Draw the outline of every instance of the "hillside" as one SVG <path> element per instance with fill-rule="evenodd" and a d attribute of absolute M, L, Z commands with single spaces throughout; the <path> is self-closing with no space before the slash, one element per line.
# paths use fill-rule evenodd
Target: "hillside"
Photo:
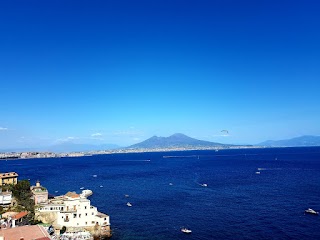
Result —
<path fill-rule="evenodd" d="M 259 144 L 257 144 L 261 146 L 276 147 L 295 147 L 314 146 L 320 146 L 320 136 L 300 136 L 302 137 L 298 137 L 289 139 L 275 141 L 271 140 L 266 141 Z"/>

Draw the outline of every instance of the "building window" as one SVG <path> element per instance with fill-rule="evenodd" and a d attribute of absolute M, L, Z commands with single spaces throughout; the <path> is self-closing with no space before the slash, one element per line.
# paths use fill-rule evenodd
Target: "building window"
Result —
<path fill-rule="evenodd" d="M 85 217 L 86 216 L 89 214 L 85 213 Z"/>
<path fill-rule="evenodd" d="M 87 225 L 87 222 L 85 222 L 85 225 Z"/>
<path fill-rule="evenodd" d="M 87 206 L 85 206 L 85 209 L 87 209 Z"/>
<path fill-rule="evenodd" d="M 79 219 L 81 216 L 81 214 L 79 214 Z"/>
<path fill-rule="evenodd" d="M 77 214 L 73 214 L 73 217 L 76 218 L 77 216 Z"/>

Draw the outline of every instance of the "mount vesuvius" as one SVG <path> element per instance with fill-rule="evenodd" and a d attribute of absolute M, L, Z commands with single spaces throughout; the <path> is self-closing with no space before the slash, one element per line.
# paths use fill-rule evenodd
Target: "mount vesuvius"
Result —
<path fill-rule="evenodd" d="M 180 133 L 176 133 L 168 137 L 162 137 L 154 136 L 142 142 L 130 146 L 127 148 L 135 148 L 133 149 L 142 148 L 172 148 L 176 147 L 181 148 L 188 148 L 195 147 L 199 148 L 204 147 L 217 147 L 232 146 L 232 145 L 213 142 L 206 141 L 195 139 Z"/>

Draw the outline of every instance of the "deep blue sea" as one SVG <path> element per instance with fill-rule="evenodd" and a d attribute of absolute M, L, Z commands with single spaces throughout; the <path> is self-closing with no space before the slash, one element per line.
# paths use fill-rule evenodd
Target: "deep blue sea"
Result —
<path fill-rule="evenodd" d="M 0 161 L 0 172 L 13 171 L 18 172 L 20 180 L 29 178 L 33 186 L 38 179 L 53 194 L 57 195 L 72 191 L 81 192 L 80 188 L 90 189 L 95 193 L 89 198 L 99 211 L 109 214 L 113 233 L 112 239 L 236 239 L 320 239 L 320 216 L 305 215 L 304 210 L 310 207 L 320 212 L 320 147 L 311 148 L 281 148 L 203 151 L 164 152 L 158 153 L 138 153 L 99 155 L 86 157 Z M 192 229 L 192 234 L 186 235 L 179 230 L 183 227 Z M 132 203 L 132 208 L 125 205 L 128 201 Z M 163 158 L 163 156 L 178 156 L 180 157 Z M 260 168 L 260 174 L 255 174 Z M 203 187 L 203 182 L 209 186 Z"/>

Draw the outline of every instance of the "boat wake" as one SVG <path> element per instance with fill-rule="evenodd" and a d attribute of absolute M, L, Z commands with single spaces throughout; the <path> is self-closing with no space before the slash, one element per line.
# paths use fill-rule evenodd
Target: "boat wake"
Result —
<path fill-rule="evenodd" d="M 143 159 L 145 160 L 121 160 L 119 161 L 130 162 L 149 162 L 152 160 L 148 159 Z"/>
<path fill-rule="evenodd" d="M 269 170 L 267 171 L 274 170 L 283 170 L 283 168 L 257 168 L 258 171 L 262 171 Z"/>

